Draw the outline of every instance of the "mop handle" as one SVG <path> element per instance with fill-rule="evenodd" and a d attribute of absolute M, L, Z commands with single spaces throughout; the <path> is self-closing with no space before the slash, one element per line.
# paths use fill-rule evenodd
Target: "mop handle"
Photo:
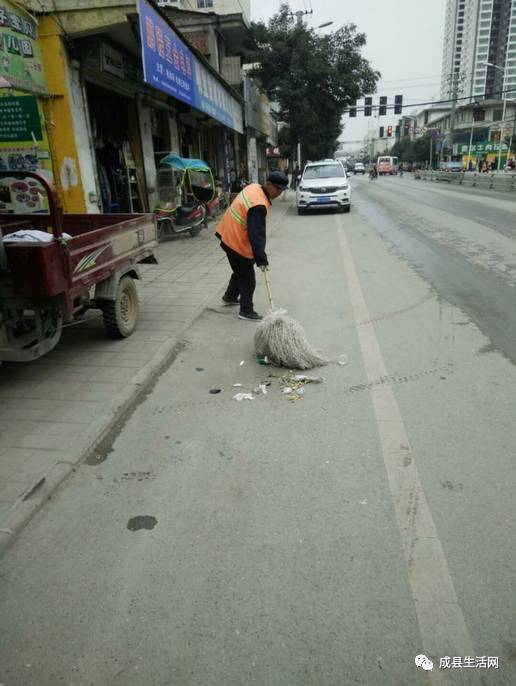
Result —
<path fill-rule="evenodd" d="M 271 289 L 270 282 L 268 274 L 268 270 L 265 266 L 262 270 L 264 277 L 269 301 L 271 310 L 273 312 L 274 308 Z"/>

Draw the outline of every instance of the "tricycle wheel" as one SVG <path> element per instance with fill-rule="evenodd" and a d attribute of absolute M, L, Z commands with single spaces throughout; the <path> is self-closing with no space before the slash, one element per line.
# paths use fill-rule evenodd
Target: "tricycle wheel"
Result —
<path fill-rule="evenodd" d="M 166 218 L 167 219 L 162 219 L 157 222 L 157 236 L 158 242 L 161 242 L 174 233 L 172 223 L 170 219 Z"/>
<path fill-rule="evenodd" d="M 193 237 L 198 236 L 202 228 L 202 226 L 196 226 L 198 227 L 191 228 L 189 231 L 190 235 Z"/>
<path fill-rule="evenodd" d="M 105 329 L 110 336 L 116 338 L 125 338 L 132 334 L 135 328 L 138 314 L 138 296 L 135 283 L 132 277 L 125 276 L 120 279 L 117 290 L 115 301 L 109 301 L 104 304 L 103 309 L 103 318 Z"/>

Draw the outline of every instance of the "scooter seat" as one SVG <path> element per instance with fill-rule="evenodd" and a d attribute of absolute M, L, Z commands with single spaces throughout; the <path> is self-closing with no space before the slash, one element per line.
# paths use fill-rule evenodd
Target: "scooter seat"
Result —
<path fill-rule="evenodd" d="M 198 206 L 197 204 L 193 204 L 189 205 L 183 205 L 179 208 L 178 209 L 178 215 L 182 217 L 185 217 L 191 215 Z"/>

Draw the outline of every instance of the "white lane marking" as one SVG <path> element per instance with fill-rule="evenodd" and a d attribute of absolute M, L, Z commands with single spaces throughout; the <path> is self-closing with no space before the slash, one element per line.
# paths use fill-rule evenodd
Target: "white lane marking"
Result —
<path fill-rule="evenodd" d="M 439 666 L 439 658 L 446 656 L 475 656 L 473 645 L 458 600 L 446 559 L 420 479 L 403 420 L 392 388 L 387 385 L 374 385 L 375 379 L 389 377 L 363 293 L 347 236 L 340 215 L 334 215 L 355 322 L 370 322 L 356 328 L 368 381 L 373 384 L 370 390 L 388 480 L 405 556 L 409 581 L 415 605 L 423 649 Z M 431 684 L 480 683 L 477 670 L 465 670 L 464 683 L 455 669 L 451 675 L 438 668 L 428 673 Z M 415 640 L 414 650 L 419 651 Z"/>

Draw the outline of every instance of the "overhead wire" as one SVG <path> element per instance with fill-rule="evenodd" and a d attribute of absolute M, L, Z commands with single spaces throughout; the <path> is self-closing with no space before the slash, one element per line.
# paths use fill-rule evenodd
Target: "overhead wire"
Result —
<path fill-rule="evenodd" d="M 411 107 L 416 107 L 420 106 L 433 105 L 446 104 L 455 102 L 458 103 L 462 101 L 472 101 L 476 99 L 471 96 L 466 96 L 458 98 L 450 98 L 441 100 L 433 101 L 420 102 L 416 103 L 411 103 Z M 499 96 L 504 94 L 514 92 L 513 86 L 512 88 L 490 93 L 490 96 L 493 98 L 498 95 Z M 357 112 L 365 110 L 365 105 L 363 106 L 354 106 Z M 387 110 L 396 108 L 396 103 L 391 105 L 386 105 Z M 374 109 L 378 109 L 378 105 L 370 105 Z"/>

